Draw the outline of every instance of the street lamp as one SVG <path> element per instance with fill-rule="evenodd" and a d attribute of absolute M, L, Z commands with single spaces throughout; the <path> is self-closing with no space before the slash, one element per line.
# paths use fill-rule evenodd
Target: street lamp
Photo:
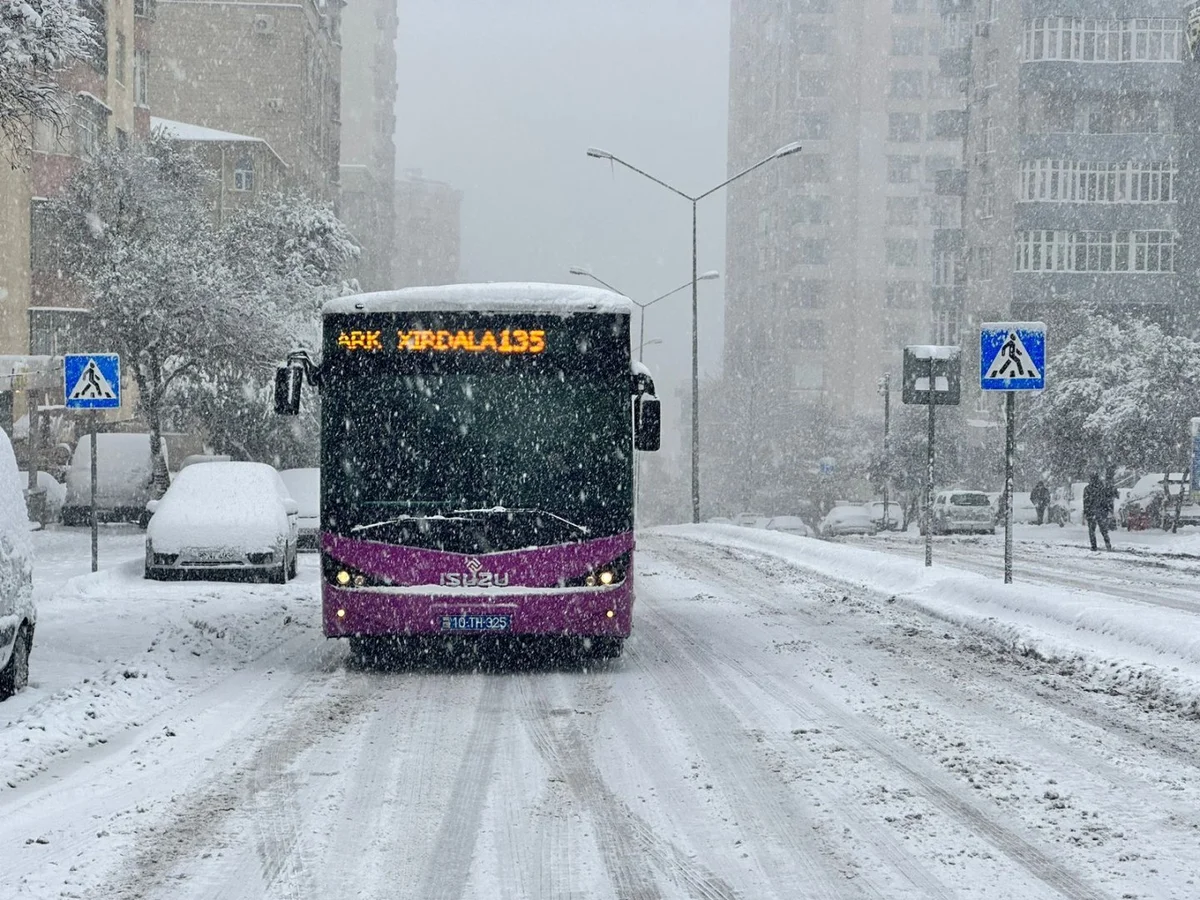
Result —
<path fill-rule="evenodd" d="M 797 141 L 782 146 L 766 157 L 742 170 L 710 189 L 697 195 L 689 195 L 666 182 L 604 150 L 592 147 L 587 149 L 587 156 L 619 164 L 652 181 L 691 203 L 692 207 L 692 393 L 692 447 L 691 458 L 693 522 L 700 523 L 699 440 L 698 318 L 697 229 L 697 206 L 698 202 L 742 177 L 770 162 L 798 152 L 802 149 Z"/>
<path fill-rule="evenodd" d="M 595 275 L 589 270 L 579 267 L 570 267 L 569 273 L 577 276 L 586 277 L 617 293 L 627 297 L 640 309 L 639 340 L 639 350 L 638 361 L 642 362 L 642 355 L 641 348 L 644 342 L 644 318 L 646 308 L 691 286 L 694 282 L 690 281 L 647 302 L 643 303 L 631 297 Z M 696 276 L 696 281 L 719 279 L 719 271 L 711 270 Z"/>

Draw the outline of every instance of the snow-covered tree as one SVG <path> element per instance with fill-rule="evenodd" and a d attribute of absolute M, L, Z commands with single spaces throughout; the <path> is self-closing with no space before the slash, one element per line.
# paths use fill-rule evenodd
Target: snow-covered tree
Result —
<path fill-rule="evenodd" d="M 164 406 L 174 383 L 184 377 L 199 377 L 226 360 L 252 361 L 275 351 L 268 338 L 273 332 L 267 309 L 245 301 L 246 291 L 224 258 L 224 250 L 203 197 L 208 176 L 195 158 L 159 136 L 144 144 L 122 150 L 111 144 L 101 148 L 88 164 L 79 170 L 53 208 L 57 223 L 55 248 L 64 269 L 79 278 L 93 311 L 90 339 L 93 348 L 119 352 L 138 389 L 138 404 L 149 428 L 159 487 L 166 487 L 166 470 L 160 449 Z"/>
<path fill-rule="evenodd" d="M 1166 333 L 1159 326 L 1136 321 L 1119 323 L 1094 315 L 1084 322 L 1073 340 L 1055 352 L 1053 372 L 1046 389 L 1034 403 L 1024 431 L 1026 440 L 1034 445 L 1046 470 L 1061 480 L 1078 480 L 1092 471 L 1105 471 L 1108 467 L 1127 466 L 1143 471 L 1178 469 L 1189 419 L 1200 411 L 1200 344 L 1188 337 Z"/>
<path fill-rule="evenodd" d="M 93 48 L 93 23 L 82 13 L 78 0 L 4 0 L 0 5 L 0 152 L 15 164 L 32 145 L 33 129 L 39 120 L 61 128 L 65 118 L 65 108 L 52 73 L 83 57 Z"/>

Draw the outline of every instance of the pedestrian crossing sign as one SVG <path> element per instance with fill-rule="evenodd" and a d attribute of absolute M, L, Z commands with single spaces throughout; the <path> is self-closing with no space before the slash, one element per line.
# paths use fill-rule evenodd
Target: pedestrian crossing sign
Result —
<path fill-rule="evenodd" d="M 1007 323 L 986 323 L 981 326 L 980 339 L 980 388 L 985 391 L 1039 391 L 1045 388 L 1045 366 L 1046 326 L 1040 322 L 1011 322 Z"/>
<path fill-rule="evenodd" d="M 119 356 L 115 354 L 70 354 L 64 356 L 64 374 L 65 404 L 68 409 L 114 409 L 121 407 L 120 372 Z"/>

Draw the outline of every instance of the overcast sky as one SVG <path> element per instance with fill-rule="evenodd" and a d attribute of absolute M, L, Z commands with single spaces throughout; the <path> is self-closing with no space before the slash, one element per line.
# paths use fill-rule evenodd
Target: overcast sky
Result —
<path fill-rule="evenodd" d="M 399 0 L 397 161 L 400 168 L 420 168 L 426 177 L 447 181 L 463 191 L 462 250 L 463 280 L 582 281 L 567 274 L 570 266 L 584 266 L 638 300 L 647 301 L 690 280 L 690 204 L 640 176 L 584 155 L 589 146 L 600 147 L 695 195 L 725 178 L 729 23 L 729 0 Z M 646 361 L 668 387 L 690 373 L 690 302 L 686 290 L 650 309 L 645 339 L 663 338 L 664 344 L 645 348 Z M 722 346 L 722 281 L 700 283 L 701 370 L 716 373 Z M 699 268 L 724 270 L 724 196 L 718 194 L 700 204 Z"/>

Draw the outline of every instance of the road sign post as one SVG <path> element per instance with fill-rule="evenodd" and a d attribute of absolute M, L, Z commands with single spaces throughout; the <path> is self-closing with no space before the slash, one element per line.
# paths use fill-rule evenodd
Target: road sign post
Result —
<path fill-rule="evenodd" d="M 958 405 L 960 397 L 961 385 L 960 348 L 956 346 L 932 345 L 915 345 L 904 348 L 904 364 L 902 378 L 902 401 L 906 404 L 924 404 L 929 406 L 927 441 L 927 471 L 925 501 L 921 517 L 922 528 L 925 538 L 925 566 L 932 566 L 932 503 L 935 474 L 935 405 Z"/>
<path fill-rule="evenodd" d="M 98 473 L 97 450 L 99 410 L 120 408 L 121 402 L 119 355 L 113 354 L 70 354 L 64 356 L 64 395 L 66 408 L 76 410 L 90 410 L 91 435 L 90 439 L 91 571 L 98 571 L 98 522 L 96 499 Z"/>
<path fill-rule="evenodd" d="M 983 323 L 980 333 L 980 386 L 982 391 L 1003 391 L 1005 395 L 1005 467 L 1004 514 L 1005 528 L 1004 583 L 1012 584 L 1014 463 L 1015 453 L 1015 394 L 1019 391 L 1041 391 L 1045 385 L 1046 326 L 1039 322 Z"/>

